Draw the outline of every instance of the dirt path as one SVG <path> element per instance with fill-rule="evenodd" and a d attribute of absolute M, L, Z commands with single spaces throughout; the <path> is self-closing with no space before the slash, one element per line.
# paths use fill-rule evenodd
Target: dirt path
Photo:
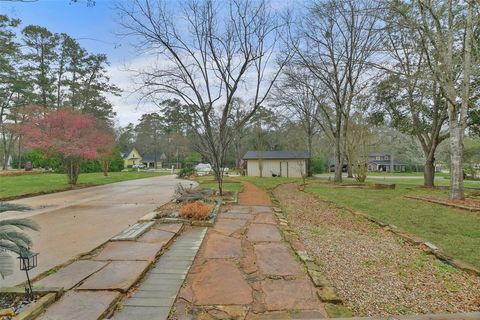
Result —
<path fill-rule="evenodd" d="M 243 191 L 239 195 L 239 199 L 238 203 L 241 205 L 247 205 L 268 206 L 272 206 L 271 202 L 267 194 L 263 190 L 251 183 L 246 181 L 242 181 L 243 187 Z"/>
<path fill-rule="evenodd" d="M 321 264 L 324 273 L 329 279 L 346 305 L 358 315 L 383 315 L 398 314 L 444 313 L 480 311 L 480 279 L 476 276 L 471 275 L 444 264 L 432 256 L 425 253 L 419 248 L 403 242 L 399 237 L 362 218 L 345 211 L 334 208 L 310 194 L 298 191 L 296 184 L 286 184 L 275 189 L 274 194 L 286 208 L 288 218 L 292 226 L 296 228 L 309 253 L 317 258 Z"/>
<path fill-rule="evenodd" d="M 319 319 L 327 316 L 314 287 L 303 266 L 296 258 L 288 243 L 284 241 L 278 228 L 278 221 L 271 208 L 266 206 L 270 204 L 270 200 L 262 190 L 249 183 L 245 183 L 245 189 L 240 195 L 240 204 L 225 209 L 220 213 L 214 227 L 210 228 L 199 252 L 180 292 L 175 303 L 175 313 L 169 319 L 307 319 Z"/>

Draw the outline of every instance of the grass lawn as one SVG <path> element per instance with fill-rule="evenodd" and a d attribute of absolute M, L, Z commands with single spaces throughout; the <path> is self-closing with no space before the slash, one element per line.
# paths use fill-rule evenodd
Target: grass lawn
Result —
<path fill-rule="evenodd" d="M 47 173 L 45 174 L 29 174 L 14 176 L 0 176 L 0 198 L 6 198 L 41 193 L 46 193 L 65 190 L 70 188 L 67 182 L 67 178 L 66 174 Z M 112 172 L 105 178 L 102 173 L 83 173 L 79 175 L 78 186 L 93 186 L 129 180 L 145 178 L 156 176 L 170 174 L 166 172 Z"/>
<path fill-rule="evenodd" d="M 441 194 L 445 191 L 421 189 L 405 185 L 397 185 L 396 190 L 381 190 L 346 188 L 338 188 L 328 184 L 320 183 L 312 183 L 305 189 L 320 198 L 361 211 L 386 223 L 395 225 L 410 233 L 433 243 L 441 248 L 446 253 L 451 256 L 470 263 L 480 269 L 480 255 L 478 249 L 480 245 L 480 214 L 446 207 L 426 202 L 404 198 L 405 195 Z"/>
<path fill-rule="evenodd" d="M 213 176 L 203 176 L 195 179 L 196 182 L 199 183 L 199 188 L 209 188 L 213 189 L 218 190 L 218 185 L 216 181 L 214 180 Z M 227 178 L 224 179 L 223 189 L 226 191 L 234 191 L 241 192 L 243 188 L 242 184 L 237 181 Z"/>
<path fill-rule="evenodd" d="M 268 191 L 272 189 L 281 184 L 286 183 L 297 182 L 301 182 L 300 178 L 275 177 L 249 177 L 243 176 L 241 177 L 235 177 L 234 179 L 246 181 L 250 182 L 264 190 Z"/>
<path fill-rule="evenodd" d="M 386 182 L 399 184 L 412 185 L 423 185 L 424 181 L 423 177 L 423 173 L 392 173 L 394 174 L 386 173 L 373 172 L 368 174 L 367 181 L 370 182 Z M 437 173 L 435 183 L 438 186 L 450 186 L 450 180 L 448 175 L 443 173 Z M 464 180 L 464 185 L 467 187 L 475 187 L 480 188 L 480 180 Z M 316 176 L 325 179 L 329 177 L 333 178 L 333 173 L 326 173 L 324 174 L 314 175 Z M 352 179 L 344 178 L 344 181 L 349 182 L 355 181 Z"/>
<path fill-rule="evenodd" d="M 355 209 L 378 219 L 386 223 L 395 225 L 406 231 L 438 246 L 446 253 L 451 256 L 470 263 L 480 269 L 480 255 L 478 249 L 480 245 L 480 214 L 411 199 L 403 198 L 407 195 L 446 194 L 447 191 L 424 189 L 406 184 L 397 184 L 396 190 L 383 190 L 344 188 L 338 188 L 326 183 L 316 183 L 315 178 L 308 180 L 309 184 L 305 190 L 323 199 Z M 283 183 L 300 181 L 300 179 L 286 178 L 275 178 L 241 177 L 236 179 L 249 181 L 261 188 L 268 191 Z"/>

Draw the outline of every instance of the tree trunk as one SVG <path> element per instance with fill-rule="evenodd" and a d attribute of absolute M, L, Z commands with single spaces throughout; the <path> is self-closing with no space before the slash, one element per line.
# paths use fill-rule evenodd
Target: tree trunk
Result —
<path fill-rule="evenodd" d="M 353 178 L 353 173 L 352 166 L 353 166 L 351 162 L 350 163 L 350 159 L 347 159 L 347 178 Z"/>
<path fill-rule="evenodd" d="M 68 177 L 68 183 L 73 186 L 77 184 L 80 168 L 80 164 L 77 160 L 73 159 L 74 160 L 67 160 L 65 165 Z"/>
<path fill-rule="evenodd" d="M 433 158 L 427 158 L 424 168 L 424 186 L 427 187 L 432 188 L 434 187 L 435 173 L 435 168 L 434 163 L 435 159 Z"/>
<path fill-rule="evenodd" d="M 450 198 L 454 200 L 464 200 L 463 171 L 463 153 L 464 149 L 463 140 L 463 131 L 460 125 L 455 122 L 450 122 L 450 138 L 451 160 L 451 164 L 450 173 L 451 177 L 450 192 Z"/>
<path fill-rule="evenodd" d="M 341 150 L 340 139 L 340 135 L 338 134 L 336 138 L 335 163 L 335 171 L 334 182 L 338 183 L 342 183 L 342 178 L 343 160 L 343 156 Z"/>
<path fill-rule="evenodd" d="M 104 176 L 108 176 L 109 166 L 109 161 L 107 160 L 102 160 L 103 177 Z"/>

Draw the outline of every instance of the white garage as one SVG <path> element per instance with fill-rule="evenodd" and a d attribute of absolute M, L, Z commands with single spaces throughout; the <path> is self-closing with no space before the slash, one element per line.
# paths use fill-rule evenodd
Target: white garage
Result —
<path fill-rule="evenodd" d="M 274 176 L 289 177 L 302 177 L 302 175 L 307 175 L 308 169 L 308 161 L 310 157 L 309 153 L 306 151 L 249 151 L 244 155 L 243 159 L 246 163 L 246 176 L 263 177 L 270 177 Z"/>

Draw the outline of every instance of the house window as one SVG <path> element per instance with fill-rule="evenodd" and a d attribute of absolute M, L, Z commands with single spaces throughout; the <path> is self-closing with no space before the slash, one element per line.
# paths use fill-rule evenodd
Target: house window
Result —
<path fill-rule="evenodd" d="M 376 156 L 376 160 L 381 160 L 381 156 Z"/>

